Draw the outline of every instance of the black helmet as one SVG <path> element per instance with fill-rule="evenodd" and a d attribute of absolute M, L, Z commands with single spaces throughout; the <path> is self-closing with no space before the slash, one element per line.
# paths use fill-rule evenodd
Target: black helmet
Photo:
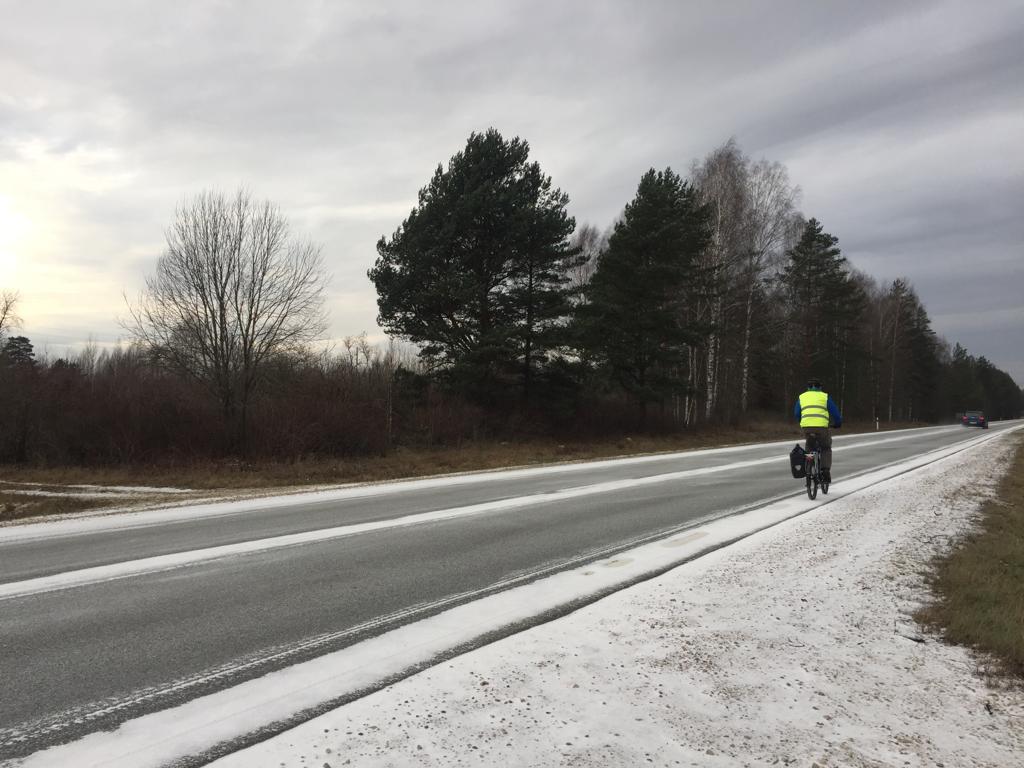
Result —
<path fill-rule="evenodd" d="M 807 382 L 808 389 L 821 389 L 822 385 L 820 379 L 814 377 L 810 377 Z"/>

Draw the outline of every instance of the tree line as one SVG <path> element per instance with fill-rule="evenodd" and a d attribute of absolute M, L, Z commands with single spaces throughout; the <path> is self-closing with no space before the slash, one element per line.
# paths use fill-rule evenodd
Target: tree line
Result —
<path fill-rule="evenodd" d="M 631 428 L 675 429 L 710 422 L 740 422 L 753 411 L 785 418 L 808 376 L 820 377 L 851 420 L 928 421 L 951 419 L 957 411 L 977 406 L 1007 417 L 1021 412 L 1020 389 L 984 359 L 973 363 L 974 383 L 955 373 L 966 353 L 937 336 L 913 287 L 903 278 L 883 285 L 853 268 L 842 254 L 838 239 L 798 210 L 799 192 L 780 163 L 750 160 L 732 139 L 692 166 L 686 178 L 670 169 L 646 171 L 620 216 L 604 234 L 591 224 L 578 227 L 567 211 L 568 199 L 528 156 L 528 144 L 517 138 L 508 142 L 494 129 L 471 136 L 465 149 L 437 168 L 407 220 L 378 243 L 378 259 L 368 274 L 378 290 L 381 327 L 418 345 L 425 368 L 461 395 L 492 408 L 577 417 L 582 407 L 605 414 L 622 405 Z"/>
<path fill-rule="evenodd" d="M 670 168 L 643 173 L 633 196 L 608 228 L 578 223 L 568 213 L 569 198 L 529 156 L 528 142 L 490 130 L 472 134 L 463 149 L 438 166 L 406 219 L 380 242 L 368 276 L 378 292 L 379 323 L 393 339 L 387 348 L 373 348 L 362 335 L 326 351 L 316 345 L 328 323 L 324 312 L 325 266 L 319 246 L 294 234 L 280 209 L 243 191 L 231 196 L 207 191 L 181 203 L 166 234 L 167 246 L 140 296 L 127 302 L 127 345 L 103 352 L 91 346 L 74 356 L 38 358 L 29 338 L 15 334 L 17 295 L 7 290 L 0 301 L 0 461 L 137 462 L 240 455 L 279 458 L 383 453 L 400 444 L 447 444 L 473 439 L 527 435 L 593 437 L 639 430 L 668 432 L 756 418 L 786 419 L 807 377 L 818 376 L 850 421 L 941 422 L 966 409 L 984 409 L 991 418 L 1018 418 L 1024 406 L 1021 389 L 1006 372 L 936 335 L 924 306 L 907 280 L 880 283 L 849 264 L 836 237 L 799 210 L 799 191 L 780 162 L 751 160 L 732 139 L 680 174 Z"/>

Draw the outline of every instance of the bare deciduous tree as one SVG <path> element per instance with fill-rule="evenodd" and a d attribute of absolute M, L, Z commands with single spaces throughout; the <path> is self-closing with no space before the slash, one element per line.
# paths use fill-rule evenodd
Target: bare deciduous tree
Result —
<path fill-rule="evenodd" d="M 167 247 L 137 303 L 128 302 L 130 319 L 125 328 L 163 363 L 203 381 L 218 399 L 240 448 L 244 450 L 247 409 L 265 363 L 275 354 L 297 350 L 318 338 L 327 327 L 322 302 L 326 280 L 320 247 L 294 237 L 280 209 L 269 201 L 256 201 L 244 190 L 231 197 L 208 191 L 186 201 L 177 209 L 174 223 L 166 232 Z"/>
<path fill-rule="evenodd" d="M 705 361 L 705 419 L 710 419 L 715 411 L 719 394 L 722 339 L 728 331 L 726 324 L 728 294 L 738 282 L 737 272 L 742 271 L 744 259 L 750 253 L 750 197 L 748 160 L 733 137 L 728 142 L 712 151 L 700 164 L 695 163 L 691 170 L 691 175 L 704 201 L 712 206 L 712 242 L 705 255 L 706 266 L 715 277 L 717 288 L 702 310 L 710 330 L 706 340 Z"/>
<path fill-rule="evenodd" d="M 573 257 L 566 270 L 567 286 L 572 302 L 577 305 L 585 302 L 585 289 L 594 273 L 601 255 L 607 248 L 608 240 L 611 228 L 602 234 L 595 225 L 585 224 L 576 230 L 570 241 L 571 249 L 578 253 Z"/>
<path fill-rule="evenodd" d="M 21 321 L 15 312 L 17 303 L 19 298 L 17 292 L 6 290 L 0 291 L 0 340 L 4 337 L 9 329 L 19 326 Z"/>
<path fill-rule="evenodd" d="M 750 358 L 750 343 L 753 324 L 755 295 L 769 266 L 778 262 L 785 250 L 794 238 L 794 221 L 797 216 L 796 206 L 801 191 L 790 184 L 786 168 L 781 163 L 762 160 L 751 165 L 747 175 L 751 241 L 746 264 L 743 341 L 741 356 L 741 411 L 746 412 L 749 400 Z"/>

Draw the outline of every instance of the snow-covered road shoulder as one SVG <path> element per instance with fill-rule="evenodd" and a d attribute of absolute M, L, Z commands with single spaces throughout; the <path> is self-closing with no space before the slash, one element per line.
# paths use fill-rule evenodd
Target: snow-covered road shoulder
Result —
<path fill-rule="evenodd" d="M 575 766 L 676 765 L 725 766 L 767 764 L 869 766 L 1014 766 L 1024 752 L 1024 692 L 992 689 L 978 676 L 972 654 L 923 635 L 910 616 L 927 596 L 922 575 L 930 559 L 962 534 L 983 495 L 992 489 L 991 466 L 1004 466 L 1013 438 L 990 441 L 983 450 L 964 451 L 908 474 L 829 504 L 568 615 L 444 663 L 213 764 L 218 768 L 300 766 L 571 765 Z"/>

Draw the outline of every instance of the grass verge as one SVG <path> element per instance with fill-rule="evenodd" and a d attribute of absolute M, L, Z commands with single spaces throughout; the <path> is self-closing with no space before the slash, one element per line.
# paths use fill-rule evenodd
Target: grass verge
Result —
<path fill-rule="evenodd" d="M 63 514 L 82 511 L 107 506 L 107 500 L 93 500 L 68 497 L 47 497 L 29 496 L 20 494 L 6 493 L 0 490 L 0 522 L 32 517 Z"/>
<path fill-rule="evenodd" d="M 980 510 L 977 526 L 947 555 L 936 560 L 930 579 L 936 601 L 917 612 L 917 619 L 922 623 L 940 631 L 947 641 L 976 649 L 994 657 L 1001 673 L 1024 678 L 1024 441 L 1018 440 L 1015 454 L 994 498 L 985 503 Z"/>

